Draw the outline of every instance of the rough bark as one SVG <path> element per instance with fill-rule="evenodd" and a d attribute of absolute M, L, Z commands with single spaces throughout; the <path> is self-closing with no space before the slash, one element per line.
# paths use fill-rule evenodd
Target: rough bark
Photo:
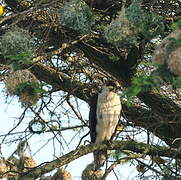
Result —
<path fill-rule="evenodd" d="M 157 146 L 141 143 L 139 143 L 135 141 L 114 141 L 110 144 L 104 144 L 106 143 L 98 144 L 91 144 L 84 146 L 72 151 L 65 155 L 43 165 L 35 168 L 21 175 L 18 180 L 25 180 L 33 177 L 35 179 L 43 175 L 44 174 L 49 172 L 56 168 L 58 168 L 69 163 L 74 160 L 82 156 L 97 150 L 102 150 L 106 149 L 113 150 L 111 149 L 122 150 L 128 150 L 136 153 L 140 153 L 145 155 L 156 156 L 161 156 L 174 158 L 181 159 L 181 154 L 178 150 L 169 148 L 170 147 Z"/>

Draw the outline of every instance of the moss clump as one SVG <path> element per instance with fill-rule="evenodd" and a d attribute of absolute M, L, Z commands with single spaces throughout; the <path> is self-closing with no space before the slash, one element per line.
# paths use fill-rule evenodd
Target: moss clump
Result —
<path fill-rule="evenodd" d="M 178 48 L 169 55 L 168 60 L 168 67 L 170 70 L 170 71 L 176 75 L 181 75 L 181 47 Z"/>
<path fill-rule="evenodd" d="M 28 82 L 37 81 L 36 77 L 28 70 L 23 70 L 13 71 L 11 70 L 9 74 L 5 80 L 4 79 L 5 87 L 6 87 L 9 94 L 10 95 L 15 95 L 15 91 L 19 84 L 24 82 Z"/>
<path fill-rule="evenodd" d="M 66 27 L 71 28 L 77 31 L 82 34 L 90 32 L 92 23 L 93 23 L 92 13 L 90 9 L 86 3 L 84 1 L 80 0 L 71 0 L 67 2 L 66 2 L 64 6 L 59 10 L 60 16 L 59 14 L 61 24 Z"/>
<path fill-rule="evenodd" d="M 19 83 L 15 90 L 15 95 L 19 96 L 21 102 L 27 104 L 36 104 L 39 99 L 41 94 L 43 91 L 39 83 L 34 81 L 30 82 L 25 82 Z"/>
<path fill-rule="evenodd" d="M 28 32 L 28 31 L 22 29 L 17 27 L 11 29 L 3 35 L 1 36 L 0 47 L 0 53 L 4 55 L 5 56 L 14 56 L 18 54 L 23 52 L 29 54 L 33 55 L 35 49 L 34 48 L 35 43 L 33 39 Z"/>
<path fill-rule="evenodd" d="M 70 171 L 69 173 L 66 169 L 62 168 L 59 168 L 55 174 L 53 175 L 52 180 L 58 180 L 56 179 L 67 180 L 72 180 L 73 179 L 71 173 L 70 175 Z"/>
<path fill-rule="evenodd" d="M 170 34 L 165 38 L 164 38 L 160 44 L 156 49 L 153 54 L 153 56 L 152 61 L 156 64 L 162 67 L 163 67 L 167 68 L 165 69 L 166 71 L 170 70 L 170 72 L 176 75 L 181 75 L 181 38 L 181 32 L 180 30 L 176 30 Z"/>
<path fill-rule="evenodd" d="M 1 54 L 6 58 L 8 59 L 7 64 L 13 64 L 13 67 L 16 69 L 14 70 L 21 69 L 19 64 L 25 63 L 29 63 L 31 62 L 31 58 L 35 53 L 35 42 L 34 40 L 27 31 L 17 27 L 13 27 L 15 28 L 12 28 L 4 34 L 1 36 L 0 47 L 0 54 Z"/>
<path fill-rule="evenodd" d="M 9 95 L 17 95 L 19 98 L 20 102 L 21 102 L 24 104 L 28 104 L 32 105 L 36 104 L 39 99 L 41 95 L 44 91 L 41 86 L 41 85 L 33 74 L 28 70 L 19 70 L 15 71 L 12 71 L 4 81 L 6 87 Z"/>
<path fill-rule="evenodd" d="M 153 54 L 153 56 L 152 61 L 156 64 L 161 64 L 159 65 L 166 64 L 167 64 L 168 58 L 170 54 L 174 51 L 180 46 L 177 42 L 181 36 L 181 31 L 179 30 L 177 30 L 173 32 L 163 39 L 162 41 L 155 50 Z"/>
<path fill-rule="evenodd" d="M 131 24 L 128 20 L 125 14 L 125 8 L 123 7 L 120 13 L 117 18 L 113 20 L 110 24 L 110 25 L 105 28 L 105 37 L 107 40 L 109 42 L 117 46 L 125 48 L 129 48 L 131 46 L 136 44 L 137 43 L 137 39 L 135 35 L 136 31 L 134 30 L 136 30 Z"/>
<path fill-rule="evenodd" d="M 89 164 L 88 164 L 86 168 L 83 170 L 82 175 L 82 180 L 101 180 L 104 174 L 104 173 L 101 169 L 97 170 L 95 170 L 95 164 L 93 163 Z"/>
<path fill-rule="evenodd" d="M 105 37 L 107 41 L 117 46 L 122 47 L 128 49 L 132 46 L 138 45 L 137 44 L 137 40 L 145 38 L 148 42 L 149 41 L 164 32 L 164 27 L 163 18 L 153 13 L 149 13 L 149 14 L 144 11 L 141 6 L 142 0 L 134 0 L 130 6 L 126 9 L 124 8 L 124 4 L 121 11 L 117 18 L 112 21 L 105 29 Z"/>
<path fill-rule="evenodd" d="M 162 17 L 150 12 L 150 13 L 144 11 L 142 7 L 142 1 L 144 0 L 134 0 L 130 6 L 126 9 L 126 16 L 131 24 L 137 29 L 137 35 L 149 41 L 157 36 L 162 34 L 164 31 L 164 26 L 163 19 Z"/>

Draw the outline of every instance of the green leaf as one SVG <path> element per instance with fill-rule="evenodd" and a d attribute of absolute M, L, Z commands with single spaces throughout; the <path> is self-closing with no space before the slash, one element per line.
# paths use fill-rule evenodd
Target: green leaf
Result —
<path fill-rule="evenodd" d="M 117 56 L 109 56 L 110 59 L 114 62 L 119 61 L 121 59 Z"/>
<path fill-rule="evenodd" d="M 181 20 L 180 19 L 176 22 L 175 22 L 171 25 L 171 29 L 174 30 L 181 29 Z"/>
<path fill-rule="evenodd" d="M 181 76 L 180 76 L 176 78 L 175 79 L 172 84 L 173 87 L 176 88 L 181 88 Z"/>
<path fill-rule="evenodd" d="M 32 62 L 30 58 L 32 55 L 30 52 L 22 52 L 20 53 L 19 53 L 15 55 L 9 55 L 5 56 L 8 60 L 7 64 L 8 62 L 8 64 L 12 64 L 14 71 L 22 69 L 22 65 L 25 64 L 32 64 Z"/>
<path fill-rule="evenodd" d="M 15 89 L 15 93 L 14 94 L 18 96 L 19 96 L 20 100 L 21 101 L 23 105 L 29 104 L 30 105 L 36 104 L 40 97 L 45 91 L 44 89 L 43 91 L 41 84 L 37 83 L 39 82 L 32 81 L 30 82 L 25 82 L 19 83 L 18 87 Z"/>
<path fill-rule="evenodd" d="M 132 86 L 129 88 L 128 89 L 126 92 L 126 94 L 128 97 L 135 96 L 139 93 L 141 92 L 142 88 L 138 86 L 134 86 L 136 87 Z"/>
<path fill-rule="evenodd" d="M 129 97 L 136 96 L 141 92 L 145 92 L 151 90 L 153 88 L 158 88 L 160 86 L 161 82 L 161 81 L 158 75 L 154 73 L 149 76 L 145 75 L 138 76 L 133 78 L 131 85 L 127 90 L 128 91 L 124 92 L 124 95 L 129 98 Z"/>
<path fill-rule="evenodd" d="M 153 71 L 152 74 L 153 78 L 157 76 L 161 77 L 162 80 L 167 83 L 171 83 L 172 85 L 174 78 L 174 77 L 173 73 L 170 72 L 166 64 L 162 64 L 164 65 L 157 65 L 158 69 L 157 67 L 157 70 Z"/>

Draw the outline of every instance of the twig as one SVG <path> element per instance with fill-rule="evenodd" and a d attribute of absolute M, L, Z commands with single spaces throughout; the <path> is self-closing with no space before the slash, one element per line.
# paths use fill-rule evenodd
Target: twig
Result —
<path fill-rule="evenodd" d="M 2 23 L 3 26 L 3 22 L 4 22 L 8 20 L 13 19 L 20 17 L 23 17 L 28 14 L 31 13 L 33 13 L 38 10 L 41 9 L 48 7 L 51 5 L 53 5 L 58 2 L 60 1 L 58 0 L 45 4 L 42 4 L 38 6 L 34 7 L 31 8 L 22 12 L 21 12 L 14 14 L 8 16 L 3 18 L 3 19 L 0 20 L 0 27 Z"/>
<path fill-rule="evenodd" d="M 20 117 L 18 122 L 15 127 L 14 127 L 5 135 L 0 144 L 0 153 L 2 156 L 1 147 L 7 136 L 9 136 L 11 133 L 12 132 L 20 125 L 23 120 L 25 116 L 26 110 L 29 108 L 25 108 L 25 109 Z"/>
<path fill-rule="evenodd" d="M 71 108 L 72 110 L 78 118 L 78 120 L 79 118 L 81 122 L 86 126 L 87 126 L 87 124 L 84 120 L 80 113 L 78 112 L 74 106 L 70 101 L 70 96 L 68 95 L 66 99 L 66 100 L 68 104 Z"/>

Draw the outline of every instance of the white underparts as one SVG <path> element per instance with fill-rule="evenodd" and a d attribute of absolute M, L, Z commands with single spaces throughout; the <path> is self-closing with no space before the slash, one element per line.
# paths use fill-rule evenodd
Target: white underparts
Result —
<path fill-rule="evenodd" d="M 117 93 L 110 91 L 108 87 L 107 86 L 103 86 L 102 92 L 98 95 L 97 106 L 96 114 L 97 114 L 96 136 L 96 143 L 99 143 L 106 140 L 110 140 L 114 132 L 120 117 L 121 105 L 120 98 L 117 94 Z"/>

